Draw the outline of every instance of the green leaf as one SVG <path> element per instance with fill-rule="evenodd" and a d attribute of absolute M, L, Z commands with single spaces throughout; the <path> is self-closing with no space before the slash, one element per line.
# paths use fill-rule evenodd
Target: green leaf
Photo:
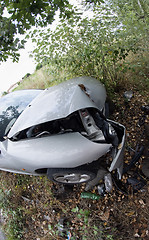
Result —
<path fill-rule="evenodd" d="M 73 213 L 74 211 L 74 213 L 79 211 L 79 209 L 77 205 L 76 207 L 71 210 Z"/>

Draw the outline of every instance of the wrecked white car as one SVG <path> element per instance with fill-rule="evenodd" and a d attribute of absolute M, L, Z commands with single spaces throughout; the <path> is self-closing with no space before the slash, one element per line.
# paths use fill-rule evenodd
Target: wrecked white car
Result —
<path fill-rule="evenodd" d="M 125 127 L 118 123 L 110 120 L 105 117 L 106 107 L 105 109 L 106 97 L 105 87 L 96 79 L 89 77 L 78 77 L 49 88 L 44 90 L 21 90 L 8 94 L 0 99 L 0 169 L 6 171 L 24 174 L 39 175 L 43 175 L 47 174 L 48 178 L 59 183 L 68 184 L 76 184 L 90 181 L 96 177 L 98 169 L 104 168 L 109 172 L 116 170 L 118 174 L 118 178 L 121 178 L 123 167 L 123 157 L 125 138 Z M 105 156 L 108 153 L 111 153 L 112 158 L 108 163 Z"/>

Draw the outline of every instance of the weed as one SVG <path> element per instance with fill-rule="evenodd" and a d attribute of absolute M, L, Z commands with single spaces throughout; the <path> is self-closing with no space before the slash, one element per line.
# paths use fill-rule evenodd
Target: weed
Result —
<path fill-rule="evenodd" d="M 105 227 L 104 226 L 101 221 L 95 222 L 92 218 L 92 212 L 87 209 L 79 209 L 77 205 L 76 207 L 71 210 L 75 214 L 74 218 L 76 218 L 76 223 L 78 219 L 79 233 L 82 240 L 97 239 L 106 239 L 113 240 L 113 238 L 112 234 L 108 234 Z M 72 239 L 76 239 L 76 237 L 75 233 L 73 234 L 72 235 Z M 115 230 L 113 228 L 112 232 L 114 233 Z"/>

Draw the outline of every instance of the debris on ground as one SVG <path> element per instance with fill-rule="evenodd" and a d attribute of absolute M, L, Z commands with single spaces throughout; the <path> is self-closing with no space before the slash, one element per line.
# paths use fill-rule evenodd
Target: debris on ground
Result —
<path fill-rule="evenodd" d="M 88 240 L 92 239 L 97 240 L 103 240 L 107 239 L 116 240 L 149 240 L 149 179 L 148 172 L 149 153 L 148 149 L 149 143 L 149 120 L 148 116 L 142 118 L 142 115 L 146 112 L 142 112 L 141 106 L 147 106 L 147 94 L 142 95 L 135 89 L 133 89 L 133 96 L 130 101 L 126 102 L 123 96 L 123 92 L 119 92 L 115 94 L 115 111 L 112 115 L 112 119 L 119 122 L 125 126 L 127 131 L 126 152 L 125 150 L 124 163 L 125 167 L 129 168 L 123 175 L 121 180 L 117 181 L 116 173 L 112 173 L 112 191 L 111 188 L 111 181 L 109 178 L 107 184 L 107 190 L 105 184 L 100 172 L 97 181 L 92 183 L 70 186 L 68 187 L 50 182 L 46 177 L 33 177 L 16 174 L 1 172 L 1 196 L 3 192 L 3 199 L 1 198 L 1 202 L 3 201 L 3 205 L 9 206 L 9 220 L 12 219 L 13 229 L 16 235 L 16 239 L 20 234 L 20 239 L 60 240 L 71 239 Z M 4 179 L 7 179 L 7 186 L 5 183 Z M 139 118 L 141 120 L 138 125 Z"/>

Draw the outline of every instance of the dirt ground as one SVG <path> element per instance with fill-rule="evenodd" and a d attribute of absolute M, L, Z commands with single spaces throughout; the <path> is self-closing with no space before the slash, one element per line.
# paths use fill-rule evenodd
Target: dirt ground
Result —
<path fill-rule="evenodd" d="M 149 179 L 142 172 L 142 166 L 144 161 L 149 160 L 148 145 L 148 127 L 149 119 L 145 119 L 145 123 L 142 127 L 138 126 L 138 122 L 142 115 L 141 106 L 148 104 L 147 99 L 147 93 L 140 94 L 136 89 L 133 89 L 133 96 L 130 102 L 126 101 L 123 96 L 123 91 L 115 93 L 114 112 L 110 118 L 121 123 L 127 128 L 127 134 L 126 148 L 124 160 L 126 165 L 130 162 L 134 153 L 130 149 L 136 149 L 137 143 L 139 147 L 144 146 L 145 148 L 143 155 L 140 159 L 130 171 L 123 175 L 122 181 L 113 185 L 113 191 L 102 196 L 99 195 L 98 190 L 96 185 L 90 192 L 100 196 L 99 200 L 91 199 L 85 199 L 81 197 L 81 193 L 84 192 L 85 185 L 84 184 L 65 189 L 61 186 L 52 183 L 45 177 L 32 177 L 28 176 L 23 178 L 16 174 L 6 173 L 1 173 L 2 178 L 7 178 L 8 189 L 12 191 L 9 201 L 11 201 L 11 209 L 18 213 L 18 222 L 20 230 L 16 230 L 16 236 L 20 232 L 20 239 L 31 240 L 77 239 L 82 240 L 86 239 L 97 240 L 108 240 L 106 239 L 117 240 L 134 239 L 145 240 L 149 239 Z M 127 181 L 130 177 L 139 181 L 133 186 Z"/>

